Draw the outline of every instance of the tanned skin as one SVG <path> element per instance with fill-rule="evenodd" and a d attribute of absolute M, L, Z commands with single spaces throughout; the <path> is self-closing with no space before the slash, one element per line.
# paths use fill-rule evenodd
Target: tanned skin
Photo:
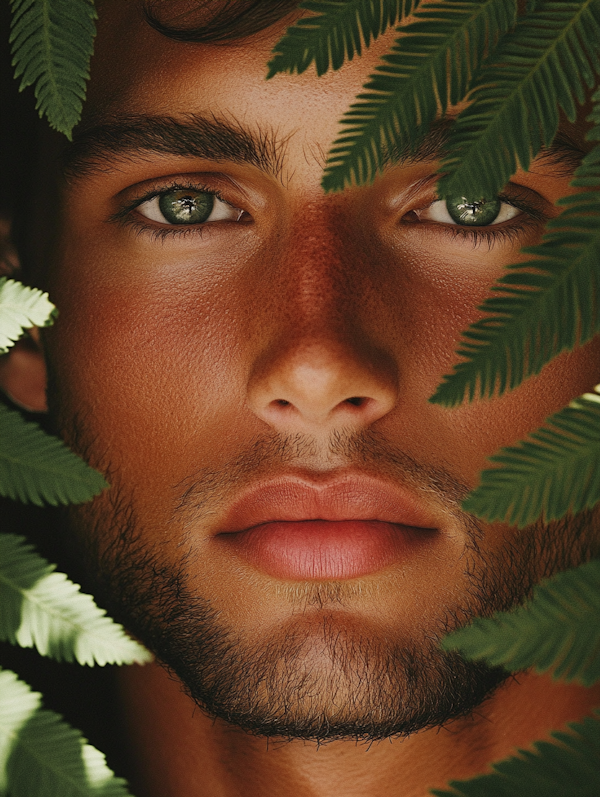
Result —
<path fill-rule="evenodd" d="M 270 51 L 290 19 L 249 38 L 218 47 L 171 41 L 149 27 L 136 0 L 104 2 L 79 146 L 69 151 L 67 175 L 58 182 L 58 200 L 42 194 L 36 205 L 56 218 L 39 246 L 38 278 L 60 309 L 60 319 L 42 340 L 51 378 L 50 411 L 67 441 L 107 474 L 112 490 L 71 514 L 72 534 L 100 596 L 180 677 L 157 664 L 121 670 L 121 697 L 129 740 L 133 788 L 142 797 L 424 797 L 430 788 L 487 771 L 490 763 L 584 715 L 599 702 L 600 692 L 525 673 L 504 681 L 474 708 L 463 701 L 442 723 L 404 735 L 364 729 L 380 704 L 391 718 L 412 696 L 407 664 L 396 678 L 384 665 L 407 648 L 424 664 L 413 677 L 428 704 L 452 681 L 436 681 L 432 652 L 446 629 L 524 598 L 537 580 L 599 553 L 591 517 L 521 532 L 502 524 L 478 524 L 460 512 L 459 503 L 494 451 L 527 435 L 552 413 L 600 381 L 600 347 L 597 340 L 556 360 L 512 393 L 448 410 L 427 401 L 456 359 L 456 343 L 505 265 L 522 258 L 518 250 L 539 240 L 557 199 L 567 193 L 573 157 L 567 145 L 515 176 L 505 195 L 527 207 L 476 240 L 434 213 L 436 160 L 432 152 L 390 166 L 373 184 L 326 196 L 320 187 L 324 156 L 339 130 L 338 121 L 392 41 L 391 33 L 338 72 L 264 79 Z M 405 553 L 358 577 L 282 577 L 229 545 L 227 517 L 242 491 L 278 477 L 300 481 L 316 491 L 372 478 L 403 491 L 431 521 Z M 219 217 L 188 228 L 157 220 L 155 197 L 178 184 L 219 195 Z M 19 345 L 1 370 L 4 387 L 22 404 L 42 410 L 43 355 Z M 212 687 L 213 705 L 196 704 L 179 681 L 195 664 L 181 664 L 173 652 L 196 638 L 202 639 L 203 683 Z M 159 119 L 171 142 L 154 149 L 147 142 Z M 236 639 L 235 652 L 225 646 L 211 660 L 210 640 Z M 279 732 L 263 731 L 268 719 Z"/>

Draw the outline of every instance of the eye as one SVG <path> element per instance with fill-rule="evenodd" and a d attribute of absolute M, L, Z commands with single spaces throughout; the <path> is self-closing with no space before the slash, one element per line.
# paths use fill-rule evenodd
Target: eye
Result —
<path fill-rule="evenodd" d="M 420 221 L 432 221 L 444 224 L 458 225 L 468 227 L 479 227 L 499 224 L 514 218 L 521 212 L 518 208 L 498 198 L 491 200 L 484 199 L 474 200 L 459 195 L 442 200 L 437 200 L 425 209 L 413 211 Z"/>
<path fill-rule="evenodd" d="M 221 199 L 214 193 L 195 189 L 176 188 L 160 193 L 136 206 L 136 211 L 146 218 L 159 223 L 171 225 L 196 225 L 208 222 L 227 220 L 238 220 L 244 212 Z"/>

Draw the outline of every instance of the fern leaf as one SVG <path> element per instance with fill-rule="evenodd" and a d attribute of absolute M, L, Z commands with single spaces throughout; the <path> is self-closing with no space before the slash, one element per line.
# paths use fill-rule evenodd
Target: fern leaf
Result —
<path fill-rule="evenodd" d="M 455 650 L 470 659 L 482 659 L 494 666 L 500 665 L 511 671 L 523 670 L 532 667 L 539 673 L 552 669 L 553 677 L 567 681 L 577 681 L 588 687 L 600 680 L 600 561 L 594 560 L 572 570 L 561 573 L 540 583 L 534 590 L 532 599 L 525 605 L 510 611 L 497 613 L 492 618 L 476 618 L 471 625 L 451 633 L 444 638 L 442 646 L 446 651 Z"/>
<path fill-rule="evenodd" d="M 80 733 L 63 721 L 58 714 L 40 708 L 40 695 L 34 692 L 11 671 L 0 670 L 0 795 L 14 797 L 48 797 L 53 794 L 62 797 L 128 797 L 129 793 L 125 781 L 116 777 L 108 767 L 103 754 L 87 743 Z"/>
<path fill-rule="evenodd" d="M 0 668 L 0 795 L 5 795 L 8 787 L 7 764 L 17 737 L 20 730 L 41 705 L 41 695 L 32 691 L 26 684 L 19 680 L 15 673 Z"/>
<path fill-rule="evenodd" d="M 552 731 L 553 742 L 541 741 L 533 743 L 533 750 L 518 750 L 517 754 L 492 765 L 493 772 L 464 781 L 453 781 L 449 783 L 450 790 L 433 789 L 431 793 L 437 797 L 597 797 L 600 780 L 600 719 L 597 711 L 593 717 L 587 717 L 583 721 L 567 724 L 568 731 Z"/>
<path fill-rule="evenodd" d="M 36 107 L 40 115 L 46 115 L 51 126 L 70 137 L 73 128 L 79 120 L 89 72 L 89 63 L 93 48 L 96 15 L 93 0 L 10 0 L 13 14 L 10 39 L 16 78 L 20 78 L 20 89 L 33 85 L 37 102 Z"/>
<path fill-rule="evenodd" d="M 600 397 L 597 393 L 585 394 L 548 419 L 545 425 L 514 446 L 502 449 L 490 458 L 490 462 L 503 467 L 483 471 L 480 485 L 471 492 L 462 505 L 465 510 L 489 521 L 501 520 L 521 528 L 543 517 L 546 522 L 593 507 L 600 499 Z"/>
<path fill-rule="evenodd" d="M 591 88 L 594 84 L 594 72 L 600 73 L 600 0 L 539 0 L 533 13 L 525 15 L 514 30 L 502 39 L 491 62 L 481 72 L 474 83 L 469 106 L 459 115 L 451 132 L 445 157 L 441 168 L 445 172 L 438 184 L 439 195 L 496 196 L 520 165 L 525 171 L 542 147 L 550 144 L 558 129 L 560 107 L 572 122 L 576 116 L 576 100 L 581 104 L 585 100 L 584 84 Z"/>
<path fill-rule="evenodd" d="M 80 592 L 80 588 L 33 550 L 22 537 L 11 534 L 0 534 L 0 638 L 25 647 L 36 647 L 41 654 L 60 660 L 73 661 L 89 665 L 143 663 L 151 660 L 151 654 L 126 634 L 123 628 L 106 616 L 105 611 L 96 606 L 91 596 Z"/>
<path fill-rule="evenodd" d="M 346 60 L 351 60 L 362 52 L 362 46 L 369 47 L 372 40 L 377 39 L 388 27 L 393 25 L 404 16 L 409 15 L 417 6 L 420 0 L 305 0 L 298 7 L 320 15 L 299 19 L 274 46 L 274 56 L 268 64 L 268 79 L 281 72 L 302 73 L 314 62 L 319 77 L 330 69 L 338 70 Z"/>
<path fill-rule="evenodd" d="M 365 86 L 365 90 L 340 121 L 345 130 L 334 143 L 330 151 L 322 185 L 325 191 L 339 191 L 354 181 L 359 184 L 372 181 L 390 154 L 395 157 L 412 152 L 438 114 L 463 99 L 471 79 L 486 51 L 516 20 L 517 6 L 516 0 L 466 0 L 462 2 L 428 4 L 415 14 L 415 21 L 401 29 L 401 35 Z"/>
<path fill-rule="evenodd" d="M 86 502 L 109 486 L 103 477 L 67 448 L 61 440 L 45 433 L 37 424 L 24 420 L 20 413 L 0 405 L 0 495 L 24 502 L 30 502 L 40 506 L 45 502 L 53 505 Z"/>
<path fill-rule="evenodd" d="M 36 289 L 28 287 L 17 281 L 4 277 L 0 279 L 0 354 L 7 352 L 10 347 L 22 334 L 25 329 L 32 327 L 41 327 L 51 325 L 56 317 L 56 309 L 48 298 L 48 294 Z"/>
<path fill-rule="evenodd" d="M 469 327 L 457 352 L 464 359 L 455 366 L 452 374 L 445 377 L 430 400 L 447 406 L 459 405 L 466 393 L 470 401 L 475 397 L 489 397 L 515 388 L 528 376 L 539 373 L 545 364 L 561 352 L 586 343 L 600 330 L 600 314 L 597 298 L 600 293 L 600 191 L 589 191 L 564 198 L 559 202 L 565 208 L 558 217 L 550 221 L 541 244 L 523 249 L 537 259 L 507 267 L 507 273 L 492 287 L 493 295 L 478 308 L 488 315 Z M 600 185 L 600 145 L 585 157 L 572 183 L 579 186 Z"/>

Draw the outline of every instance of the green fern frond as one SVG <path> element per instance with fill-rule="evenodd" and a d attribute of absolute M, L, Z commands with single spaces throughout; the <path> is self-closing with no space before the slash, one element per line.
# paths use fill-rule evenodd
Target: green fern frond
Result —
<path fill-rule="evenodd" d="M 14 797 L 47 797 L 54 794 L 63 797 L 130 797 L 125 780 L 116 777 L 108 767 L 103 754 L 86 742 L 80 732 L 70 726 L 56 713 L 40 708 L 40 695 L 34 692 L 11 671 L 0 670 L 0 795 Z"/>
<path fill-rule="evenodd" d="M 438 184 L 439 195 L 496 196 L 520 165 L 525 171 L 542 147 L 550 144 L 558 129 L 560 107 L 572 122 L 576 117 L 576 100 L 581 104 L 585 100 L 584 84 L 592 88 L 596 73 L 600 73 L 600 0 L 540 0 L 534 12 L 524 16 L 513 32 L 507 34 L 499 44 L 491 62 L 479 73 L 469 97 L 471 104 L 459 115 L 451 132 L 441 169 L 444 173 Z"/>
<path fill-rule="evenodd" d="M 555 731 L 550 734 L 556 742 L 538 741 L 533 744 L 533 750 L 518 750 L 516 755 L 493 764 L 491 774 L 483 775 L 464 781 L 453 781 L 449 783 L 450 790 L 433 789 L 431 793 L 437 797 L 597 797 L 600 780 L 600 718 L 597 712 L 592 717 L 588 717 L 580 722 L 567 724 L 568 731 Z"/>
<path fill-rule="evenodd" d="M 386 29 L 414 11 L 420 0 L 306 0 L 298 6 L 319 15 L 299 19 L 276 44 L 273 50 L 274 56 L 268 64 L 268 79 L 279 73 L 285 72 L 301 74 L 314 62 L 319 77 L 330 69 L 338 70 L 346 60 L 352 60 L 355 55 L 361 55 L 363 43 L 368 48 L 372 40 L 377 39 Z"/>
<path fill-rule="evenodd" d="M 72 129 L 79 122 L 89 71 L 89 65 L 94 43 L 96 14 L 93 0 L 10 0 L 13 14 L 10 39 L 16 78 L 20 78 L 20 89 L 33 85 L 37 102 L 36 107 L 40 115 L 46 115 L 51 126 L 70 138 Z"/>
<path fill-rule="evenodd" d="M 48 300 L 48 294 L 36 289 L 28 287 L 15 280 L 2 277 L 0 281 L 0 354 L 5 353 L 22 334 L 25 329 L 32 327 L 42 327 L 51 325 L 56 317 L 56 307 Z"/>
<path fill-rule="evenodd" d="M 91 596 L 80 592 L 80 588 L 33 550 L 22 537 L 11 534 L 0 534 L 0 638 L 25 647 L 36 647 L 41 654 L 60 660 L 77 661 L 81 664 L 92 665 L 143 663 L 151 660 L 151 655 L 125 633 L 123 628 L 106 616 L 106 612 L 98 607 Z"/>
<path fill-rule="evenodd" d="M 565 209 L 558 217 L 550 221 L 541 244 L 522 250 L 538 259 L 506 267 L 509 271 L 491 289 L 495 293 L 478 308 L 488 315 L 469 327 L 457 352 L 464 359 L 454 367 L 453 373 L 445 377 L 430 400 L 450 407 L 459 404 L 466 394 L 471 401 L 474 397 L 490 397 L 516 387 L 528 376 L 539 373 L 545 364 L 561 352 L 585 343 L 600 330 L 600 312 L 597 298 L 600 292 L 600 191 L 588 191 L 559 200 Z M 575 174 L 574 186 L 600 186 L 600 145 L 585 157 Z"/>
<path fill-rule="evenodd" d="M 359 184 L 372 181 L 388 156 L 398 158 L 413 151 L 440 111 L 443 115 L 449 106 L 458 103 L 467 92 L 470 81 L 486 51 L 516 20 L 517 0 L 466 0 L 462 2 L 430 4 L 415 14 L 416 21 L 401 28 L 401 35 L 365 87 L 366 92 L 359 95 L 340 122 L 346 128 L 331 147 L 322 184 L 325 191 L 339 191 L 353 182 Z"/>
<path fill-rule="evenodd" d="M 483 471 L 480 484 L 463 502 L 463 509 L 489 521 L 501 520 L 521 528 L 543 517 L 546 522 L 592 507 L 600 500 L 600 397 L 597 393 L 585 394 L 548 419 L 545 425 L 515 446 L 502 449 L 490 458 L 490 462 L 502 466 Z"/>
<path fill-rule="evenodd" d="M 40 506 L 45 502 L 53 504 L 81 503 L 90 500 L 108 486 L 103 477 L 67 448 L 61 440 L 45 433 L 37 424 L 27 421 L 17 412 L 0 404 L 0 495 L 24 502 L 30 502 Z"/>
<path fill-rule="evenodd" d="M 589 687 L 600 680 L 600 561 L 595 560 L 541 582 L 534 590 L 532 599 L 525 605 L 510 611 L 497 613 L 491 618 L 476 618 L 472 624 L 447 635 L 441 643 L 446 651 L 459 651 L 465 658 L 485 661 L 491 665 L 502 666 L 511 671 L 523 670 L 533 667 L 539 674 L 552 669 L 553 678 L 578 682 Z"/>

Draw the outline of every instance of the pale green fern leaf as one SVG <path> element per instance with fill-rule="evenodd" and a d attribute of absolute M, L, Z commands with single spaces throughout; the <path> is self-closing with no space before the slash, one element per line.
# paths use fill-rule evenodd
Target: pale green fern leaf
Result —
<path fill-rule="evenodd" d="M 36 107 L 40 115 L 46 115 L 51 126 L 70 137 L 73 127 L 79 122 L 89 71 L 89 63 L 93 48 L 96 15 L 93 0 L 10 0 L 13 14 L 10 38 L 16 79 L 20 78 L 20 89 L 33 85 L 37 102 Z"/>
<path fill-rule="evenodd" d="M 281 72 L 302 73 L 314 62 L 319 77 L 330 69 L 338 70 L 346 60 L 351 60 L 362 52 L 362 46 L 369 47 L 371 41 L 376 39 L 388 28 L 413 11 L 417 6 L 420 0 L 306 0 L 298 6 L 317 15 L 299 19 L 275 45 L 273 58 L 268 64 L 268 79 Z"/>
<path fill-rule="evenodd" d="M 585 394 L 548 419 L 545 425 L 514 446 L 501 449 L 489 461 L 501 467 L 483 470 L 480 484 L 467 498 L 462 505 L 465 510 L 489 521 L 501 520 L 521 528 L 543 517 L 545 522 L 558 519 L 569 513 L 574 513 L 593 507 L 600 499 L 600 396 L 596 393 Z"/>
<path fill-rule="evenodd" d="M 344 129 L 331 148 L 322 184 L 325 191 L 339 191 L 353 182 L 359 184 L 372 181 L 388 159 L 397 160 L 412 153 L 438 114 L 463 99 L 472 78 L 487 50 L 515 22 L 517 10 L 516 0 L 474 0 L 459 2 L 429 3 L 415 14 L 415 21 L 401 28 L 401 35 L 375 72 L 341 121 Z"/>
<path fill-rule="evenodd" d="M 80 588 L 33 550 L 22 537 L 11 534 L 0 534 L 0 638 L 25 647 L 36 647 L 41 654 L 60 660 L 73 661 L 89 665 L 144 663 L 151 660 L 151 655 L 140 645 L 129 637 L 121 626 L 106 616 L 106 612 L 97 606 L 90 595 L 81 593 Z"/>
<path fill-rule="evenodd" d="M 48 294 L 37 289 L 28 287 L 15 280 L 2 277 L 0 281 L 0 354 L 5 353 L 27 328 L 48 326 L 53 323 L 56 313 L 55 306 L 48 300 Z"/>
<path fill-rule="evenodd" d="M 32 691 L 26 684 L 19 680 L 15 673 L 0 668 L 0 795 L 6 795 L 8 787 L 8 780 L 7 765 L 16 740 L 21 729 L 41 705 L 41 695 Z"/>
<path fill-rule="evenodd" d="M 453 407 L 465 398 L 488 397 L 516 388 L 527 376 L 539 373 L 545 364 L 561 352 L 587 342 L 600 330 L 600 311 L 597 298 L 600 293 L 600 191 L 587 191 L 561 199 L 559 203 L 565 208 L 558 217 L 550 221 L 541 244 L 523 249 L 535 259 L 507 267 L 507 273 L 492 287 L 493 295 L 479 307 L 487 315 L 466 330 L 457 353 L 463 359 L 438 387 L 430 401 Z M 575 174 L 574 186 L 600 186 L 600 145 L 585 157 Z"/>
<path fill-rule="evenodd" d="M 45 502 L 52 504 L 80 503 L 89 500 L 108 486 L 103 477 L 67 448 L 61 440 L 45 433 L 37 424 L 25 420 L 19 413 L 0 404 L 0 495 L 25 502 L 30 502 L 41 506 Z"/>
<path fill-rule="evenodd" d="M 130 797 L 125 780 L 116 777 L 106 764 L 104 755 L 85 741 L 80 732 L 70 726 L 56 713 L 40 708 L 40 695 L 34 692 L 11 671 L 0 670 L 0 796 L 5 797 L 48 797 L 53 794 L 62 797 Z"/>
<path fill-rule="evenodd" d="M 476 618 L 473 623 L 446 636 L 441 645 L 446 651 L 458 651 L 467 659 L 484 660 L 492 666 L 502 666 L 511 671 L 533 668 L 540 673 L 551 670 L 554 678 L 578 682 L 589 687 L 600 680 L 600 561 L 595 560 L 541 582 L 534 590 L 532 599 L 525 605 L 510 611 L 497 613 L 492 618 Z"/>
<path fill-rule="evenodd" d="M 526 170 L 541 148 L 550 144 L 558 129 L 560 107 L 572 122 L 577 114 L 576 101 L 583 104 L 586 85 L 591 88 L 600 69 L 600 0 L 539 0 L 534 11 L 524 17 L 513 31 L 505 35 L 490 61 L 475 80 L 469 99 L 471 103 L 459 116 L 451 132 L 441 169 L 444 173 L 438 184 L 439 195 L 464 195 L 470 197 L 495 197 L 519 166 Z"/>
<path fill-rule="evenodd" d="M 597 711 L 593 717 L 588 717 L 580 722 L 567 724 L 568 731 L 552 731 L 553 742 L 542 741 L 534 742 L 532 750 L 518 750 L 516 755 L 491 765 L 493 773 L 462 781 L 450 781 L 448 790 L 433 789 L 431 793 L 437 797 L 597 797 L 600 780 L 600 719 Z"/>

